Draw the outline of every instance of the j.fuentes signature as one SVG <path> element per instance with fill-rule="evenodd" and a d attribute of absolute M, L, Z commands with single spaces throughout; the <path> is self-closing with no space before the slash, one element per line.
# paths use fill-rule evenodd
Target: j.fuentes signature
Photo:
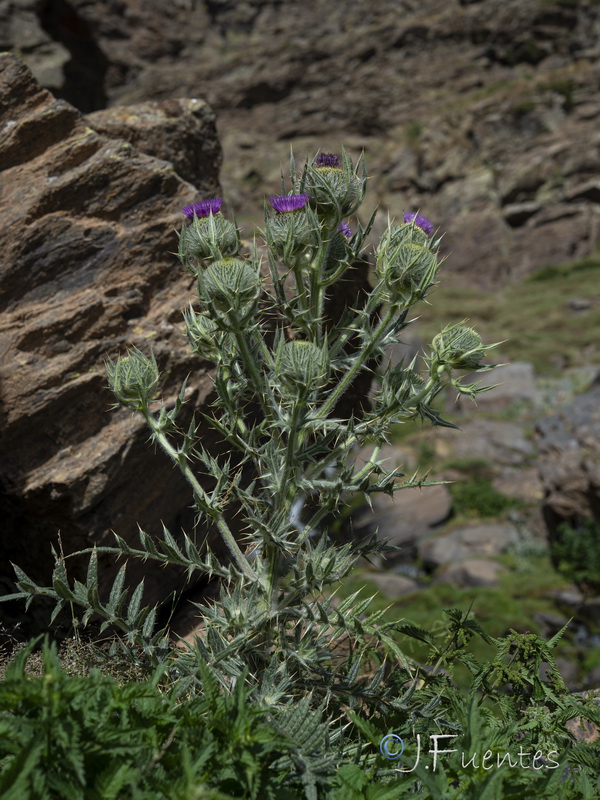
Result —
<path fill-rule="evenodd" d="M 504 766 L 515 768 L 540 770 L 545 769 L 556 769 L 561 765 L 551 756 L 558 755 L 558 751 L 552 750 L 545 754 L 541 749 L 534 752 L 524 752 L 522 744 L 516 753 L 494 751 L 489 749 L 480 754 L 476 752 L 472 754 L 460 752 L 461 766 L 467 768 L 490 770 Z M 381 740 L 380 751 L 385 759 L 397 761 L 403 756 L 405 749 L 405 742 L 401 737 L 395 734 L 388 734 Z M 435 773 L 440 756 L 458 753 L 458 749 L 440 749 L 440 740 L 456 739 L 456 736 L 448 734 L 434 734 L 429 736 L 430 742 L 430 748 L 427 752 L 431 757 L 431 767 L 427 763 L 424 769 L 432 769 Z M 409 767 L 395 768 L 398 773 L 412 773 L 417 767 L 421 758 L 421 735 L 416 734 L 416 755 L 413 765 Z"/>

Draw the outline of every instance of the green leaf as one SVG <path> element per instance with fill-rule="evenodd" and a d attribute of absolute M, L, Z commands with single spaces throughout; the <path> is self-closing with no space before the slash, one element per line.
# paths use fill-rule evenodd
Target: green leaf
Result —
<path fill-rule="evenodd" d="M 131 626 L 135 624 L 137 619 L 144 590 L 144 581 L 142 580 L 135 589 L 129 604 L 127 614 L 127 623 Z"/>
<path fill-rule="evenodd" d="M 410 637 L 424 642 L 432 646 L 435 646 L 435 638 L 427 631 L 422 628 L 409 624 L 404 624 L 396 628 L 397 631 Z"/>
<path fill-rule="evenodd" d="M 126 598 L 127 592 L 123 589 L 126 575 L 126 563 L 119 570 L 112 586 L 108 602 L 106 606 L 106 611 L 109 616 L 114 617 L 120 612 Z"/>
<path fill-rule="evenodd" d="M 31 784 L 30 777 L 35 769 L 41 771 L 39 765 L 45 744 L 40 741 L 29 741 L 18 753 L 7 769 L 3 769 L 0 775 L 0 795 L 3 800 L 23 800 L 30 797 L 29 790 Z"/>

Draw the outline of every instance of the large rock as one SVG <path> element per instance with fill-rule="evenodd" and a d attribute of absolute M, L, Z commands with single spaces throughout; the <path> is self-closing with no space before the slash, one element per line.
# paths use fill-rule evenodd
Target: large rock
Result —
<path fill-rule="evenodd" d="M 444 428 L 436 430 L 434 443 L 437 456 L 441 459 L 450 459 L 457 460 L 478 458 L 496 466 L 523 466 L 534 454 L 533 444 L 527 439 L 522 426 L 513 422 L 475 418 L 464 423 L 461 430 Z"/>
<path fill-rule="evenodd" d="M 540 394 L 536 386 L 534 369 L 532 364 L 527 362 L 515 362 L 500 366 L 489 372 L 481 374 L 475 374 L 471 380 L 467 379 L 464 383 L 475 383 L 482 388 L 489 387 L 495 387 L 477 396 L 477 408 L 486 413 L 501 412 L 514 405 L 519 404 L 534 406 L 540 403 Z M 453 394 L 449 394 L 447 405 L 450 412 L 458 408 L 463 411 L 471 412 L 473 407 L 472 401 L 461 394 L 457 397 Z"/>
<path fill-rule="evenodd" d="M 507 549 L 516 539 L 516 532 L 512 525 L 500 523 L 482 524 L 454 530 L 443 536 L 419 543 L 418 550 L 419 557 L 430 570 L 441 566 L 475 557 L 494 557 L 499 555 Z"/>
<path fill-rule="evenodd" d="M 434 583 L 448 583 L 457 587 L 465 588 L 480 587 L 498 587 L 501 574 L 507 571 L 500 563 L 486 559 L 471 558 L 446 566 L 437 573 L 434 579 Z"/>
<path fill-rule="evenodd" d="M 173 254 L 183 204 L 218 190 L 219 146 L 212 112 L 203 102 L 182 100 L 119 111 L 134 143 L 101 133 L 72 106 L 42 88 L 22 62 L 6 54 L 0 57 L 0 164 L 1 176 L 0 245 L 0 338 L 2 398 L 0 452 L 1 511 L 0 570 L 4 587 L 10 589 L 11 560 L 37 579 L 46 581 L 51 564 L 50 547 L 59 532 L 64 551 L 111 543 L 110 529 L 134 541 L 137 523 L 150 532 L 158 532 L 161 520 L 176 532 L 182 524 L 191 522 L 189 489 L 165 457 L 148 446 L 146 428 L 127 410 L 112 411 L 103 362 L 134 344 L 147 353 L 152 346 L 161 368 L 163 397 L 172 398 L 186 374 L 192 372 L 189 394 L 192 403 L 205 400 L 212 388 L 205 367 L 192 357 L 181 333 L 181 311 L 193 296 L 193 280 L 182 270 Z M 149 602 L 163 600 L 180 580 L 179 573 L 131 563 L 132 581 L 145 574 Z M 178 129 L 187 146 L 210 156 L 189 166 L 185 177 L 194 177 L 195 186 L 185 181 L 165 158 L 169 139 L 177 138 Z M 109 580 L 116 567 L 113 559 L 102 559 L 102 584 Z"/>
<path fill-rule="evenodd" d="M 539 453 L 539 469 L 545 492 L 543 511 L 551 538 L 558 536 L 558 527 L 563 522 L 568 522 L 576 525 L 585 519 L 593 519 L 600 525 L 600 380 L 596 379 L 592 388 L 556 413 L 538 422 L 536 430 Z"/>
<path fill-rule="evenodd" d="M 199 99 L 170 99 L 159 102 L 147 102 L 127 107 L 115 107 L 88 114 L 86 118 L 88 125 L 98 132 L 113 138 L 124 139 L 143 152 L 169 162 L 181 178 L 199 187 L 205 187 L 212 174 L 213 178 L 211 189 L 215 189 L 215 171 L 221 164 L 222 156 L 220 143 L 215 135 L 215 114 L 207 103 Z"/>
<path fill-rule="evenodd" d="M 372 508 L 364 508 L 355 513 L 353 527 L 358 536 L 365 536 L 376 532 L 379 539 L 387 541 L 391 545 L 399 547 L 398 557 L 405 559 L 414 553 L 417 542 L 431 535 L 432 531 L 448 519 L 452 508 L 452 499 L 446 485 L 441 484 L 419 488 L 410 488 L 395 492 L 393 496 L 378 494 L 372 497 Z M 394 559 L 393 553 L 387 558 Z"/>

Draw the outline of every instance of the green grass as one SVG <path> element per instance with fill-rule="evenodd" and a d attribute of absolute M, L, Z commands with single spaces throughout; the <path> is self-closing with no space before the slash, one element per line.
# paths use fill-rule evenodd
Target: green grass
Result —
<path fill-rule="evenodd" d="M 600 362 L 599 336 L 600 324 L 600 301 L 584 312 L 575 313 L 568 306 L 569 299 L 598 297 L 596 288 L 600 283 L 600 251 L 581 261 L 545 267 L 519 283 L 505 287 L 495 292 L 471 287 L 453 286 L 438 286 L 430 297 L 431 305 L 422 306 L 419 324 L 421 333 L 427 341 L 449 322 L 457 322 L 466 318 L 482 335 L 486 342 L 504 341 L 492 355 L 494 362 L 525 361 L 532 362 L 539 375 L 561 375 L 565 367 L 576 367 Z"/>
<path fill-rule="evenodd" d="M 453 510 L 456 517 L 474 518 L 493 518 L 502 516 L 508 509 L 520 506 L 522 503 L 499 492 L 493 487 L 489 478 L 477 475 L 466 480 L 453 483 L 448 487 L 453 499 Z"/>
<path fill-rule="evenodd" d="M 372 611 L 386 609 L 384 617 L 385 621 L 404 620 L 441 636 L 445 632 L 447 620 L 443 609 L 457 608 L 464 612 L 471 608 L 476 619 L 487 633 L 495 637 L 503 636 L 513 629 L 521 633 L 529 632 L 539 634 L 541 629 L 534 616 L 541 612 L 558 613 L 554 600 L 546 596 L 547 591 L 563 588 L 568 584 L 554 569 L 546 553 L 523 559 L 509 553 L 499 559 L 507 569 L 499 575 L 499 587 L 458 588 L 449 584 L 433 583 L 392 603 L 377 594 L 372 605 Z M 362 598 L 375 594 L 377 589 L 368 579 L 368 573 L 358 572 L 340 587 L 340 596 L 344 597 L 362 588 Z M 421 662 L 428 658 L 429 646 L 408 637 L 400 637 L 400 644 L 407 654 Z M 491 648 L 481 640 L 474 640 L 472 644 L 473 653 L 479 658 L 484 659 L 490 656 Z M 572 658 L 573 646 L 567 634 L 557 647 L 556 653 Z M 468 686 L 471 678 L 465 670 L 456 676 L 461 685 Z"/>

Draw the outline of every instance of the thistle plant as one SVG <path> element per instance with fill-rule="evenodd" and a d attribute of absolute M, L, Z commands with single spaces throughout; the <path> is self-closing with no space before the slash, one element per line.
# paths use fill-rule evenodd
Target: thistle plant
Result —
<path fill-rule="evenodd" d="M 14 704 L 27 725 L 4 719 L 7 744 L 0 754 L 0 788 L 30 785 L 36 798 L 45 784 L 64 788 L 62 796 L 80 797 L 80 786 L 93 785 L 99 797 L 143 797 L 141 785 L 168 797 L 233 796 L 276 798 L 433 798 L 527 796 L 554 797 L 565 788 L 562 774 L 529 771 L 518 777 L 451 765 L 432 776 L 422 764 L 410 779 L 390 768 L 380 744 L 392 732 L 413 738 L 442 730 L 482 752 L 489 737 L 506 750 L 515 736 L 530 750 L 569 742 L 565 722 L 579 715 L 600 722 L 596 707 L 574 701 L 560 677 L 551 652 L 563 630 L 547 644 L 534 635 L 513 633 L 504 640 L 490 638 L 468 613 L 450 608 L 447 633 L 441 642 L 428 631 L 369 610 L 370 600 L 354 594 L 339 602 L 329 587 L 346 577 L 357 560 L 389 549 L 375 538 L 336 544 L 328 537 L 327 522 L 352 497 L 427 485 L 426 477 L 387 469 L 379 454 L 394 426 L 413 420 L 454 427 L 433 405 L 444 386 L 473 398 L 486 389 L 462 378 L 494 367 L 484 361 L 490 348 L 466 323 L 444 327 L 419 359 L 386 367 L 377 375 L 370 408 L 345 415 L 343 400 L 359 376 L 374 370 L 389 345 L 401 343 L 414 306 L 429 295 L 441 264 L 439 239 L 432 223 L 418 212 L 407 210 L 401 223 L 390 222 L 374 252 L 373 281 L 362 302 L 331 319 L 327 302 L 350 267 L 369 268 L 364 254 L 373 221 L 349 220 L 364 199 L 367 178 L 363 157 L 354 164 L 344 151 L 341 156 L 321 152 L 298 171 L 291 156 L 289 186 L 265 202 L 264 261 L 255 243 L 244 253 L 237 225 L 223 215 L 220 197 L 186 205 L 178 243 L 181 265 L 196 278 L 197 298 L 183 313 L 187 339 L 194 353 L 212 363 L 216 402 L 205 418 L 227 445 L 227 456 L 213 454 L 203 447 L 195 414 L 186 411 L 186 381 L 173 404 L 160 398 L 161 377 L 155 358 L 136 349 L 105 365 L 116 404 L 144 417 L 152 437 L 186 479 L 197 520 L 195 531 L 153 537 L 140 529 L 138 547 L 115 534 L 115 546 L 91 549 L 86 581 L 69 580 L 65 557 L 56 555 L 52 586 L 40 587 L 15 565 L 18 592 L 0 600 L 47 598 L 54 600 L 53 620 L 64 608 L 82 608 L 84 625 L 94 619 L 138 665 L 154 667 L 150 684 L 120 688 L 93 675 L 75 684 L 62 675 L 50 650 L 45 648 L 45 675 L 40 683 L 25 679 L 23 655 L 8 673 L 0 701 Z M 202 575 L 220 578 L 219 601 L 197 604 L 200 627 L 186 649 L 172 647 L 167 629 L 157 630 L 157 609 L 143 606 L 143 583 L 130 590 L 123 562 L 107 597 L 99 591 L 97 552 L 184 567 L 189 580 Z M 568 797 L 593 797 L 586 788 L 598 762 L 597 754 L 583 745 L 571 750 Z M 142 714 L 148 719 L 119 768 L 112 755 L 122 725 Z M 409 637 L 429 646 L 428 668 L 408 657 L 400 643 Z M 467 647 L 476 636 L 497 650 L 495 660 L 479 663 Z M 456 665 L 467 667 L 473 678 L 466 697 L 458 692 L 453 673 Z M 196 537 L 198 531 L 221 539 L 229 558 L 219 557 Z M 373 451 L 364 464 L 355 465 L 354 451 L 369 444 Z M 538 674 L 541 662 L 550 666 L 546 680 Z"/>
<path fill-rule="evenodd" d="M 414 304 L 425 299 L 435 283 L 440 264 L 440 241 L 431 222 L 418 212 L 407 212 L 402 222 L 390 222 L 374 253 L 374 278 L 361 306 L 347 309 L 339 319 L 328 318 L 327 301 L 353 264 L 368 270 L 365 251 L 374 216 L 364 225 L 352 217 L 363 202 L 367 180 L 364 158 L 353 161 L 345 152 L 339 155 L 320 153 L 298 170 L 292 154 L 288 186 L 265 202 L 264 238 L 267 259 L 261 259 L 256 243 L 244 254 L 237 225 L 223 215 L 220 197 L 186 205 L 178 252 L 182 265 L 196 279 L 197 299 L 182 313 L 191 350 L 214 365 L 215 404 L 212 413 L 202 415 L 228 445 L 228 457 L 218 457 L 204 448 L 194 414 L 181 426 L 186 397 L 185 382 L 173 406 L 159 399 L 160 375 L 155 358 L 136 349 L 106 365 L 109 383 L 118 404 L 144 417 L 154 442 L 163 449 L 188 482 L 198 530 L 220 537 L 230 557 L 225 560 L 199 544 L 194 533 L 173 534 L 165 529 L 157 540 L 141 530 L 139 548 L 116 535 L 116 546 L 97 550 L 185 567 L 189 578 L 204 574 L 221 578 L 220 602 L 198 608 L 204 628 L 186 654 L 178 656 L 176 669 L 192 676 L 194 658 L 214 665 L 223 684 L 247 671 L 262 697 L 275 704 L 309 684 L 324 699 L 337 691 L 353 696 L 360 659 L 375 645 L 400 660 L 409 675 L 410 665 L 392 635 L 395 626 L 378 625 L 380 614 L 365 615 L 368 604 L 351 598 L 337 607 L 327 587 L 346 577 L 357 559 L 387 550 L 378 540 L 332 544 L 325 523 L 352 497 L 430 484 L 424 477 L 387 469 L 378 454 L 394 426 L 416 419 L 453 427 L 432 405 L 446 385 L 473 398 L 489 388 L 461 382 L 464 374 L 492 369 L 484 360 L 490 347 L 464 323 L 441 330 L 421 359 L 386 367 L 378 377 L 370 409 L 348 417 L 340 414 L 341 402 L 358 376 L 378 363 L 388 345 L 400 343 Z M 57 557 L 53 587 L 38 587 L 17 568 L 21 598 L 47 594 L 56 601 L 55 615 L 66 605 L 84 607 L 84 619 L 100 618 L 102 627 L 121 631 L 129 645 L 139 647 L 156 663 L 169 651 L 165 631 L 154 631 L 156 610 L 141 607 L 141 586 L 129 597 L 124 564 L 107 599 L 98 595 L 95 551 L 91 553 L 87 583 L 69 583 L 63 557 Z M 353 452 L 369 443 L 374 449 L 365 464 L 354 466 Z M 341 672 L 336 647 L 346 640 L 352 653 Z M 232 519 L 242 520 L 241 531 L 232 529 Z"/>

